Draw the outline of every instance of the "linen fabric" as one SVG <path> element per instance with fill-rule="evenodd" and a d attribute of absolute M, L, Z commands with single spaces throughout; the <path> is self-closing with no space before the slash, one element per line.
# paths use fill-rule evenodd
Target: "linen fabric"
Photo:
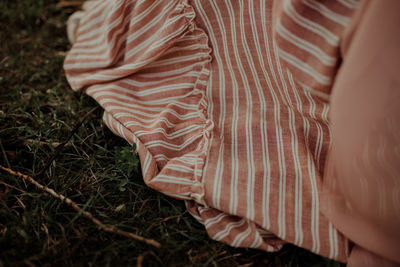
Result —
<path fill-rule="evenodd" d="M 232 1 L 228 0 L 190 1 L 109 0 L 98 2 L 85 12 L 77 30 L 76 42 L 67 56 L 64 65 L 69 83 L 74 90 L 85 92 L 99 102 L 104 109 L 104 121 L 114 133 L 137 145 L 144 179 L 147 185 L 168 195 L 185 200 L 190 213 L 204 225 L 210 237 L 237 247 L 247 247 L 276 252 L 287 241 L 326 257 L 346 262 L 348 255 L 347 239 L 339 232 L 321 211 L 320 200 L 323 173 L 330 142 L 329 99 L 333 83 L 341 62 L 340 48 L 346 29 L 358 7 L 358 2 L 353 0 L 316 1 L 312 0 L 257 1 L 246 0 Z"/>
<path fill-rule="evenodd" d="M 384 1 L 364 1 L 349 28 L 342 46 L 343 61 L 332 89 L 331 106 L 331 114 L 332 144 L 327 161 L 321 195 L 321 210 L 340 231 L 359 246 L 352 250 L 348 266 L 400 266 L 400 75 L 400 37 L 399 33 L 400 21 L 398 14 L 400 2 L 396 0 L 386 0 Z"/>

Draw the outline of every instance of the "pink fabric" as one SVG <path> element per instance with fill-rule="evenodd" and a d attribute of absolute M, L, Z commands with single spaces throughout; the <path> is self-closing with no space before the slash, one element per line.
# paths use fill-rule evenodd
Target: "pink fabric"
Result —
<path fill-rule="evenodd" d="M 356 247 L 354 259 L 350 261 L 352 266 L 367 266 L 359 262 L 369 250 L 400 265 L 400 53 L 399 49 L 400 39 L 399 29 L 400 25 L 400 2 L 396 0 L 390 1 L 365 1 L 353 29 L 349 34 L 343 54 L 343 61 L 332 90 L 331 109 L 332 144 L 325 171 L 323 191 L 321 195 L 322 212 L 328 217 L 341 232 L 363 249 Z M 367 258 L 374 258 L 372 253 Z"/>

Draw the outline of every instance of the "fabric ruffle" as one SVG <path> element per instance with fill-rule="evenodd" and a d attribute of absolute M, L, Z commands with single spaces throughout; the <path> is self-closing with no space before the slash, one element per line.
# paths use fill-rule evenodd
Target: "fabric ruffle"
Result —
<path fill-rule="evenodd" d="M 194 199 L 199 203 L 203 203 L 203 188 L 201 184 L 202 171 L 208 147 L 208 141 L 213 124 L 207 117 L 207 101 L 205 90 L 209 75 L 211 49 L 208 45 L 208 37 L 193 21 L 195 14 L 192 7 L 185 1 L 106 1 L 99 3 L 85 14 L 79 25 L 76 42 L 66 58 L 64 65 L 68 80 L 74 90 L 83 91 L 94 98 L 104 109 L 104 121 L 113 132 L 131 143 L 136 143 L 141 162 L 143 177 L 147 185 L 170 196 L 181 199 Z"/>

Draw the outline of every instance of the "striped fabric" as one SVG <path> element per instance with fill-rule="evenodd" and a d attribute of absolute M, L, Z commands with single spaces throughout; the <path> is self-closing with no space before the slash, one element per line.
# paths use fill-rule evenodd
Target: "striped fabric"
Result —
<path fill-rule="evenodd" d="M 328 102 L 316 92 L 328 93 L 338 63 L 340 32 L 344 30 L 356 5 L 350 0 L 316 1 L 309 0 L 276 2 L 261 0 L 154 1 L 146 0 L 101 0 L 85 14 L 79 25 L 76 42 L 66 58 L 65 67 L 67 77 L 73 89 L 83 91 L 97 100 L 104 109 L 104 121 L 114 133 L 137 145 L 144 179 L 147 185 L 168 195 L 185 200 L 190 213 L 204 225 L 210 237 L 237 247 L 247 247 L 276 251 L 287 241 L 329 258 L 346 261 L 346 240 L 319 211 L 319 193 L 326 154 L 329 145 Z"/>
<path fill-rule="evenodd" d="M 275 29 L 277 34 L 275 35 L 278 45 L 280 58 L 284 61 L 285 65 L 296 78 L 299 83 L 306 86 L 315 94 L 325 99 L 328 99 L 333 79 L 338 69 L 340 55 L 339 46 L 342 34 L 350 21 L 350 17 L 358 7 L 358 1 L 352 0 L 283 0 L 281 15 L 278 16 Z"/>

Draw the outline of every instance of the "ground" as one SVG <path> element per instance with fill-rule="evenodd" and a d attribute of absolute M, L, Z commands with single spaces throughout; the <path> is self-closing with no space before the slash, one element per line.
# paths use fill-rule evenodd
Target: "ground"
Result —
<path fill-rule="evenodd" d="M 65 53 L 70 47 L 66 38 L 65 23 L 68 16 L 77 8 L 77 1 L 60 1 L 72 5 L 61 5 L 59 0 L 0 0 L 0 165 L 34 177 L 40 183 L 70 198 L 103 222 L 136 234 L 159 241 L 163 246 L 158 249 L 138 241 L 102 231 L 89 220 L 64 203 L 20 178 L 0 171 L 0 266 L 123 266 L 127 265 L 164 266 L 341 266 L 336 262 L 327 260 L 304 250 L 288 245 L 276 253 L 245 249 L 236 249 L 209 239 L 203 227 L 187 213 L 183 202 L 172 199 L 150 189 L 142 181 L 138 159 L 134 152 L 134 148 L 108 130 L 101 120 L 102 111 L 94 101 L 85 95 L 73 92 L 65 79 L 62 67 Z M 63 150 L 58 145 L 67 142 Z M 83 125 L 77 125 L 84 118 Z"/>

